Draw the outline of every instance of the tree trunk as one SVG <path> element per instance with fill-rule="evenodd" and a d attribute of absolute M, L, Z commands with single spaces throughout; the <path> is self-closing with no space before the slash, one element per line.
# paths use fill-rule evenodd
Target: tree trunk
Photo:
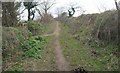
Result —
<path fill-rule="evenodd" d="M 116 9 L 118 10 L 119 9 L 118 6 L 117 1 L 115 0 Z"/>
<path fill-rule="evenodd" d="M 31 11 L 32 17 L 31 19 L 33 20 L 35 16 L 35 11 L 33 11 L 35 10 Z"/>
<path fill-rule="evenodd" d="M 45 9 L 45 16 L 47 13 L 47 9 Z"/>
<path fill-rule="evenodd" d="M 99 39 L 99 35 L 100 29 L 101 24 L 99 24 L 98 29 L 96 34 L 96 38 Z"/>
<path fill-rule="evenodd" d="M 34 19 L 35 15 L 33 12 L 32 16 L 33 14 L 32 21 Z"/>
<path fill-rule="evenodd" d="M 28 7 L 28 21 L 30 21 L 30 9 Z"/>

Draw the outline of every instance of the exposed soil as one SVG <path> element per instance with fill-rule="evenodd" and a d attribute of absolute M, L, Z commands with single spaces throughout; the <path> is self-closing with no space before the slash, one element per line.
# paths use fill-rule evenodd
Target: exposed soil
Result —
<path fill-rule="evenodd" d="M 68 71 L 69 69 L 69 65 L 67 61 L 66 61 L 64 56 L 63 55 L 62 51 L 59 40 L 59 36 L 60 30 L 59 23 L 57 21 L 56 27 L 54 31 L 55 39 L 54 43 L 55 49 L 56 62 L 58 70 L 63 71 Z"/>

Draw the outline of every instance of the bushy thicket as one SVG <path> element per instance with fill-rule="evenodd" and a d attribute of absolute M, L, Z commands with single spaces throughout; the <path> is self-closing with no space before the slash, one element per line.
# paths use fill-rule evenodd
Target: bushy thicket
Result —
<path fill-rule="evenodd" d="M 118 18 L 117 11 L 107 11 L 103 13 L 102 13 L 96 17 L 94 30 L 93 31 L 93 35 L 100 40 L 105 41 L 103 42 L 113 43 L 117 43 L 118 37 L 118 23 L 117 22 Z"/>
<path fill-rule="evenodd" d="M 69 26 L 72 30 L 69 32 L 73 33 L 73 35 L 81 30 L 81 27 L 85 27 L 84 30 L 85 33 L 86 31 L 86 34 L 91 36 L 92 38 L 93 39 L 99 41 L 101 41 L 105 43 L 112 43 L 116 44 L 118 39 L 118 25 L 117 21 L 118 17 L 117 11 L 113 10 L 111 11 L 106 11 L 102 13 L 98 14 L 83 14 L 80 16 L 76 18 L 77 17 L 72 17 L 70 18 L 66 16 L 65 18 L 64 16 L 65 20 L 60 20 L 61 22 Z"/>
<path fill-rule="evenodd" d="M 3 70 L 5 66 L 6 68 L 7 64 L 7 63 L 16 62 L 14 61 L 19 61 L 17 58 L 21 56 L 21 51 L 19 46 L 22 45 L 20 44 L 24 42 L 22 41 L 24 41 L 30 37 L 31 35 L 31 34 L 27 29 L 18 27 L 14 28 L 15 27 L 2 27 L 2 55 L 3 59 L 2 57 L 3 63 Z"/>
<path fill-rule="evenodd" d="M 18 48 L 19 45 L 20 47 L 20 45 L 23 41 L 29 37 L 30 37 L 30 33 L 31 34 L 28 30 L 20 28 L 18 28 L 8 27 L 10 28 L 6 27 L 1 28 L 3 29 L 2 32 L 2 42 L 3 46 L 2 44 L 3 54 L 4 57 L 4 54 L 9 55 L 9 53 L 7 51 L 11 50 L 13 53 L 13 49 Z M 4 53 L 4 51 L 5 51 L 5 52 Z M 11 53 L 11 52 L 10 51 L 10 53 Z"/>
<path fill-rule="evenodd" d="M 27 22 L 27 26 L 28 30 L 33 34 L 31 35 L 39 35 L 43 33 L 45 29 L 44 25 L 38 22 L 34 21 L 29 21 Z"/>
<path fill-rule="evenodd" d="M 20 27 L 3 27 L 2 30 L 3 28 L 2 33 L 2 45 L 3 43 L 2 47 L 3 61 L 3 69 L 7 69 L 6 68 L 11 62 L 11 65 L 19 61 L 20 61 L 26 57 L 32 57 L 36 58 L 38 57 L 38 53 L 44 45 L 44 41 L 45 41 L 43 38 L 39 37 L 37 37 L 39 35 L 43 33 L 41 32 L 44 32 L 44 25 L 43 25 L 40 23 L 34 21 L 31 21 L 27 22 L 27 24 L 22 24 L 22 22 Z M 36 37 L 35 36 L 36 35 L 37 35 Z"/>

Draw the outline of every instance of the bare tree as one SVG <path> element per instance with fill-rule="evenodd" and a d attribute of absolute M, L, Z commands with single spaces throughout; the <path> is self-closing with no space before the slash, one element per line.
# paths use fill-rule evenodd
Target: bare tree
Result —
<path fill-rule="evenodd" d="M 40 18 L 43 18 L 43 14 L 41 10 L 39 8 L 35 7 L 36 10 L 40 16 Z"/>
<path fill-rule="evenodd" d="M 58 17 L 59 18 L 61 14 L 65 11 L 64 7 L 59 7 L 58 9 L 57 7 L 55 11 Z"/>
<path fill-rule="evenodd" d="M 40 7 L 44 12 L 44 14 L 47 14 L 49 9 L 55 4 L 55 0 L 45 0 L 41 3 Z"/>
<path fill-rule="evenodd" d="M 47 22 L 51 22 L 52 17 L 51 14 L 48 13 L 48 12 L 52 7 L 55 3 L 55 0 L 41 0 L 41 3 L 38 7 L 40 8 L 36 8 L 36 9 L 38 13 L 41 17 L 41 21 L 47 23 L 45 22 L 49 23 Z"/>
<path fill-rule="evenodd" d="M 36 4 L 38 3 L 32 2 L 24 2 L 24 5 L 25 7 L 28 11 L 28 21 L 30 21 L 32 19 L 33 21 L 35 14 L 35 10 L 31 10 L 38 5 Z M 30 16 L 31 16 L 33 15 L 33 16 L 31 19 Z"/>
<path fill-rule="evenodd" d="M 79 12 L 79 14 L 82 14 L 86 11 L 82 9 L 84 8 L 80 7 L 82 6 L 77 3 L 70 2 L 72 3 L 69 3 L 68 7 L 68 11 L 69 17 L 71 17 L 76 13 L 74 12 Z"/>
<path fill-rule="evenodd" d="M 25 8 L 22 12 L 27 9 L 28 11 L 28 21 L 31 20 L 33 20 L 35 16 L 35 10 L 37 10 L 38 11 L 36 7 L 42 4 L 41 1 L 41 0 L 39 2 L 39 3 L 35 1 L 37 0 L 29 0 L 29 2 L 28 2 L 25 0 L 24 0 L 23 5 L 24 3 Z M 30 17 L 33 16 L 32 18 Z"/>
<path fill-rule="evenodd" d="M 73 8 L 70 9 L 73 11 L 68 10 L 69 14 L 69 17 L 72 17 L 74 15 L 75 11 L 75 9 Z"/>

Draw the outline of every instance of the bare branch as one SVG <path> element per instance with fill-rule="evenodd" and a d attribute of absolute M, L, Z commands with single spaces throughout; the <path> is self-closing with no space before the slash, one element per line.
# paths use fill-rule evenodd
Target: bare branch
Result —
<path fill-rule="evenodd" d="M 45 0 L 41 3 L 40 7 L 43 11 L 44 10 L 45 13 L 47 13 L 50 8 L 55 4 L 54 1 L 56 0 L 52 1 L 54 0 L 50 1 L 52 0 Z"/>
<path fill-rule="evenodd" d="M 17 15 L 19 15 L 23 13 L 26 9 L 26 7 L 23 11 L 22 9 L 22 12 Z"/>
<path fill-rule="evenodd" d="M 40 16 L 43 17 L 41 12 L 40 11 L 36 6 L 35 8 Z"/>

